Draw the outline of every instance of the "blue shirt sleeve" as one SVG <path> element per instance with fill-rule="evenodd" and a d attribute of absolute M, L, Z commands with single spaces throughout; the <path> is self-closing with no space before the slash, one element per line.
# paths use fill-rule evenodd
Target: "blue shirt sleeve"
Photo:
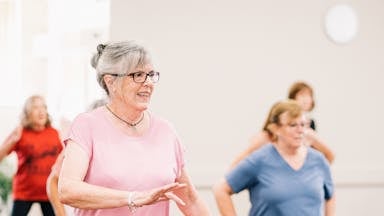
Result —
<path fill-rule="evenodd" d="M 327 162 L 325 158 L 322 159 L 324 167 L 323 169 L 324 171 L 324 197 L 327 201 L 328 200 L 333 197 L 334 191 L 334 185 L 330 168 L 328 161 Z"/>
<path fill-rule="evenodd" d="M 254 172 L 252 168 L 253 167 L 249 160 L 243 160 L 236 168 L 226 175 L 227 184 L 228 183 L 234 193 L 238 193 L 245 189 L 251 187 L 249 186 L 256 183 L 256 179 L 254 177 Z"/>
<path fill-rule="evenodd" d="M 264 151 L 270 148 L 263 148 L 256 151 L 254 152 L 249 156 L 242 161 L 230 172 L 226 175 L 226 179 L 228 184 L 231 188 L 234 193 L 238 193 L 245 189 L 249 188 L 254 185 L 258 183 L 257 173 L 260 168 L 260 164 L 262 164 L 262 159 L 266 152 Z"/>

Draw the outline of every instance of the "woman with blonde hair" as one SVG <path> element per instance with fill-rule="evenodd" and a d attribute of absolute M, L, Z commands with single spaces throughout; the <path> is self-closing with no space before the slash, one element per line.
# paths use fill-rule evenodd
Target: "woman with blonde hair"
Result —
<path fill-rule="evenodd" d="M 334 216 L 334 187 L 329 164 L 325 159 L 324 155 L 304 144 L 304 135 L 306 128 L 306 120 L 299 104 L 293 100 L 286 100 L 279 102 L 272 107 L 264 127 L 270 137 L 268 144 L 263 145 L 258 151 L 255 151 L 243 160 L 237 165 L 223 178 L 219 182 L 214 185 L 213 190 L 221 215 L 226 216 L 236 215 L 234 206 L 231 197 L 234 193 L 238 193 L 244 190 L 249 190 L 251 205 L 250 216 L 284 215 L 287 216 L 310 215 L 317 216 Z"/>
<path fill-rule="evenodd" d="M 8 136 L 0 147 L 0 161 L 6 156 L 12 152 L 16 152 L 18 161 L 16 174 L 13 178 L 13 186 L 12 188 L 14 201 L 12 211 L 12 216 L 20 216 L 27 215 L 33 203 L 39 203 L 44 216 L 51 215 L 55 215 L 47 196 L 46 189 L 46 180 L 57 157 L 62 149 L 58 131 L 51 126 L 51 122 L 47 111 L 47 107 L 44 98 L 38 95 L 33 95 L 26 100 L 22 113 L 20 125 Z"/>
<path fill-rule="evenodd" d="M 308 84 L 301 81 L 299 81 L 292 84 L 288 92 L 288 98 L 296 101 L 300 106 L 306 119 L 306 123 L 307 129 L 305 133 L 305 138 L 304 143 L 309 146 L 323 153 L 326 158 L 331 165 L 336 157 L 330 147 L 320 138 L 315 130 L 316 128 L 315 122 L 310 116 L 310 112 L 314 109 L 315 105 L 314 94 L 313 88 Z M 264 145 L 270 142 L 272 138 L 272 134 L 266 127 L 270 121 L 268 117 L 261 131 L 257 133 L 251 138 L 249 146 L 245 150 L 235 157 L 230 167 L 234 167 L 242 160 L 253 152 L 260 148 Z M 269 112 L 269 116 L 272 114 Z"/>

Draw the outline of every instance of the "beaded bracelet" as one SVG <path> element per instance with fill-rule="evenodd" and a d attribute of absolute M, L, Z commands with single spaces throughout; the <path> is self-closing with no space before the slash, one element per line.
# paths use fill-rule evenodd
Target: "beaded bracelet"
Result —
<path fill-rule="evenodd" d="M 132 199 L 134 192 L 129 192 L 128 197 L 128 207 L 131 213 L 135 213 L 138 207 L 133 201 Z"/>

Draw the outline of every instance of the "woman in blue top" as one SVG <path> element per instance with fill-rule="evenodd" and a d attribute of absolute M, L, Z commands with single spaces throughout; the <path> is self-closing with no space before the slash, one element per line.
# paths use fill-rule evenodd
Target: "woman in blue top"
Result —
<path fill-rule="evenodd" d="M 316 128 L 315 121 L 310 117 L 310 113 L 311 113 L 315 106 L 314 92 L 312 87 L 308 84 L 301 81 L 299 81 L 292 84 L 288 92 L 288 99 L 296 100 L 301 107 L 306 118 L 307 119 L 308 127 L 305 134 L 305 140 L 306 144 L 324 154 L 325 158 L 332 164 L 335 158 L 335 156 L 332 150 L 318 135 L 315 130 Z M 271 142 L 272 133 L 266 128 L 270 122 L 267 121 L 261 131 L 257 132 L 250 140 L 250 143 L 247 148 L 238 155 L 235 158 L 229 167 L 231 168 L 235 167 L 238 163 L 248 156 L 254 151 Z"/>
<path fill-rule="evenodd" d="M 330 216 L 334 215 L 334 188 L 329 165 L 323 154 L 304 144 L 303 140 L 305 131 L 306 120 L 299 104 L 293 100 L 287 100 L 276 103 L 272 108 L 266 124 L 266 128 L 272 135 L 272 142 L 262 147 L 243 160 L 212 188 L 220 211 L 223 216 L 236 215 L 235 209 L 230 195 L 246 189 L 249 190 L 251 205 L 250 216 L 305 216 L 309 215 L 316 216 Z"/>

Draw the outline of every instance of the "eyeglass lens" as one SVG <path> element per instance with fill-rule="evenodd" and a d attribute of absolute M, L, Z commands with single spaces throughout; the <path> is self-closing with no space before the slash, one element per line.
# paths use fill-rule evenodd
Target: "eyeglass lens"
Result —
<path fill-rule="evenodd" d="M 146 81 L 147 77 L 149 77 L 153 83 L 154 83 L 158 82 L 159 78 L 159 72 L 156 72 L 152 71 L 148 73 L 144 72 L 136 72 L 132 74 L 134 82 L 142 83 Z"/>

